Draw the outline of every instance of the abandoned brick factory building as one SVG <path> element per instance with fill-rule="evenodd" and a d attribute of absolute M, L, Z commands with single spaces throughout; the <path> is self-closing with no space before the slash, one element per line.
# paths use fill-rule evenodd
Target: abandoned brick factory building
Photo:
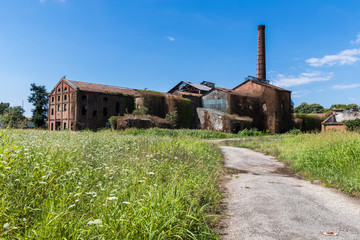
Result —
<path fill-rule="evenodd" d="M 148 114 L 163 118 L 172 112 L 177 111 L 179 122 L 178 127 L 195 128 L 200 128 L 228 132 L 236 132 L 245 128 L 256 128 L 260 130 L 268 129 L 274 133 L 286 132 L 292 128 L 291 103 L 291 92 L 270 84 L 266 77 L 265 48 L 265 25 L 258 25 L 257 77 L 247 77 L 245 81 L 232 89 L 222 88 L 211 82 L 194 83 L 182 81 L 166 93 L 147 91 L 89 83 L 73 81 L 62 78 L 51 92 L 49 96 L 49 105 L 48 122 L 49 130 L 70 129 L 70 130 L 95 129 L 107 127 L 109 118 L 113 116 L 123 116 L 141 108 L 145 108 Z"/>

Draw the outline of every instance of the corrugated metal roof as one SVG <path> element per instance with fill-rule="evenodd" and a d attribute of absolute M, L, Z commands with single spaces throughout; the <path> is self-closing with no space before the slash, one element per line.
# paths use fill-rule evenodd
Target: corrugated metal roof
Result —
<path fill-rule="evenodd" d="M 210 91 L 211 89 L 211 88 L 205 85 L 196 83 L 186 82 L 184 82 L 200 90 L 205 91 Z"/>
<path fill-rule="evenodd" d="M 137 90 L 128 88 L 119 87 L 104 85 L 91 83 L 81 82 L 69 80 L 64 80 L 68 82 L 70 86 L 74 87 L 82 91 L 95 92 L 112 94 L 113 93 L 118 93 L 134 95 L 137 93 Z"/>

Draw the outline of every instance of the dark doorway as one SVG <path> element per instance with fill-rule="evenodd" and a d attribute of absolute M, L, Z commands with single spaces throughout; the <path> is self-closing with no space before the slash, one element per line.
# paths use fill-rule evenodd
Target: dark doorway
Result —
<path fill-rule="evenodd" d="M 61 130 L 61 122 L 60 121 L 56 121 L 55 126 L 55 130 Z"/>

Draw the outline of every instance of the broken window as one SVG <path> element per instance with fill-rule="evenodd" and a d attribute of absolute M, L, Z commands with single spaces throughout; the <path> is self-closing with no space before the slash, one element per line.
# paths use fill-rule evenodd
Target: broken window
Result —
<path fill-rule="evenodd" d="M 93 117 L 95 117 L 97 115 L 97 111 L 95 109 L 93 112 Z"/>
<path fill-rule="evenodd" d="M 103 100 L 104 102 L 108 102 L 108 98 L 106 97 L 104 97 Z"/>
<path fill-rule="evenodd" d="M 54 115 L 54 109 L 52 107 L 51 111 L 51 115 Z"/>
<path fill-rule="evenodd" d="M 103 110 L 103 116 L 107 117 L 108 114 L 107 107 L 104 107 Z"/>
<path fill-rule="evenodd" d="M 51 128 L 52 132 L 54 129 L 54 125 L 55 124 L 51 123 Z"/>
<path fill-rule="evenodd" d="M 87 110 L 85 106 L 82 106 L 81 111 L 82 115 L 86 115 Z"/>
<path fill-rule="evenodd" d="M 65 87 L 64 90 L 67 91 L 67 87 Z"/>
<path fill-rule="evenodd" d="M 67 129 L 67 125 L 65 121 L 64 125 L 64 129 Z"/>
<path fill-rule="evenodd" d="M 116 107 L 115 112 L 116 110 L 116 115 L 120 115 L 120 106 L 119 102 L 116 102 Z"/>
<path fill-rule="evenodd" d="M 64 101 L 68 100 L 67 99 L 67 95 L 64 95 Z"/>
<path fill-rule="evenodd" d="M 67 104 L 64 104 L 64 112 L 68 111 L 67 110 Z"/>
<path fill-rule="evenodd" d="M 52 97 L 52 102 L 54 102 L 54 97 Z"/>
<path fill-rule="evenodd" d="M 84 94 L 82 97 L 82 100 L 86 100 L 87 98 L 86 94 L 85 96 Z"/>
<path fill-rule="evenodd" d="M 60 101 L 60 96 L 58 96 L 58 101 Z"/>
<path fill-rule="evenodd" d="M 58 106 L 58 111 L 61 111 L 61 107 L 59 103 Z"/>

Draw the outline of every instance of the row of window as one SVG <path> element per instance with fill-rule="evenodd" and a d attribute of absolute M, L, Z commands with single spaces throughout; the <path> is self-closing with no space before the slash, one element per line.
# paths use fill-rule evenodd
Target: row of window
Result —
<path fill-rule="evenodd" d="M 87 113 L 87 107 L 83 106 L 82 105 L 81 112 L 84 117 Z M 104 107 L 103 110 L 103 116 L 106 117 L 108 116 L 108 111 L 107 107 Z M 92 114 L 93 117 L 97 116 L 97 112 L 95 109 Z"/>
<path fill-rule="evenodd" d="M 67 91 L 67 86 L 65 86 L 64 89 L 64 91 Z M 61 92 L 61 88 L 62 87 L 58 88 L 58 92 Z"/>
<path fill-rule="evenodd" d="M 87 95 L 83 95 L 81 98 L 83 99 L 81 100 L 85 100 L 83 101 L 87 100 Z M 103 97 L 103 102 L 108 102 L 108 98 L 107 97 Z"/>
<path fill-rule="evenodd" d="M 67 95 L 64 95 L 63 97 L 65 102 L 67 99 Z M 59 101 L 61 100 L 61 96 L 59 95 L 57 98 L 58 102 Z M 55 99 L 55 98 L 53 95 L 52 100 L 53 103 Z"/>
<path fill-rule="evenodd" d="M 57 106 L 57 111 L 60 112 L 61 110 L 61 106 L 59 103 Z M 63 111 L 66 112 L 67 110 L 67 104 L 64 104 Z M 54 115 L 54 108 L 52 108 L 51 111 L 51 115 Z"/>

